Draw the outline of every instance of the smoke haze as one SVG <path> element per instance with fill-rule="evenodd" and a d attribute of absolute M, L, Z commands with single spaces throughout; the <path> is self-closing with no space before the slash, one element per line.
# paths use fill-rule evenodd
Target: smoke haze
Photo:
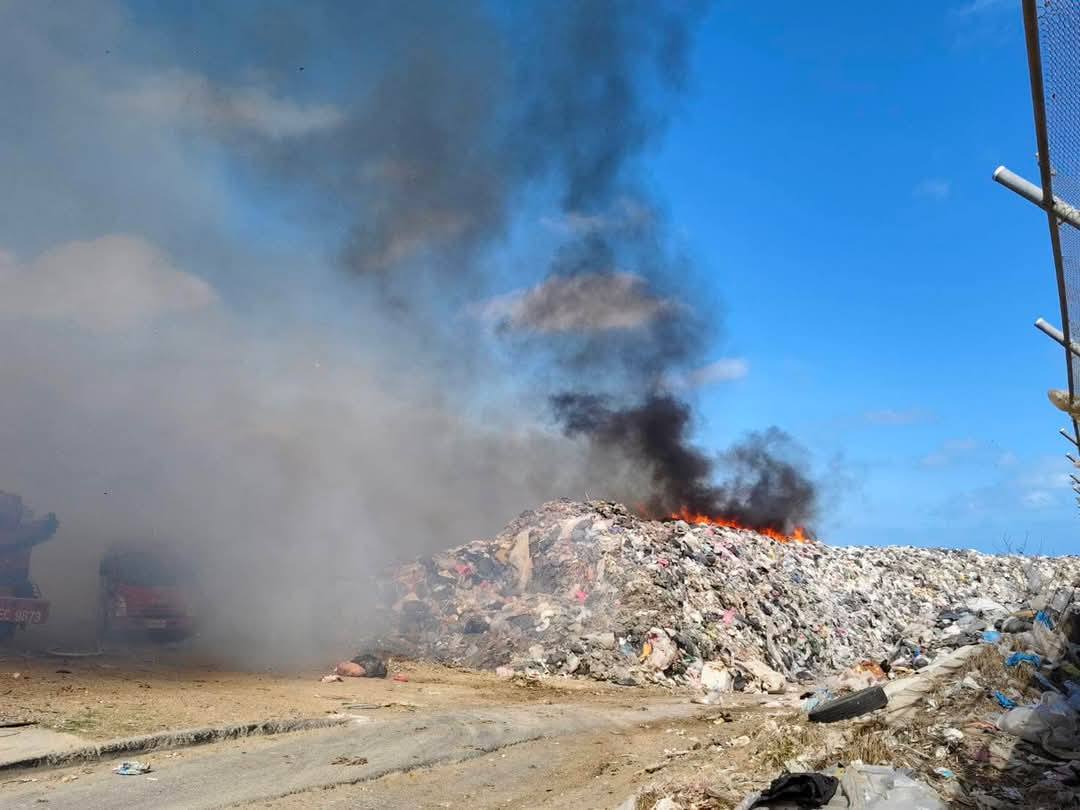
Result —
<path fill-rule="evenodd" d="M 735 480 L 726 487 L 712 482 L 713 460 L 690 444 L 690 406 L 665 389 L 665 380 L 691 377 L 715 328 L 688 303 L 689 262 L 672 246 L 663 209 L 650 195 L 641 162 L 659 141 L 685 87 L 688 50 L 701 7 L 599 0 L 496 10 L 486 3 L 331 3 L 198 6 L 0 4 L 0 104 L 13 125 L 0 129 L 0 166 L 12 192 L 0 196 L 0 489 L 20 493 L 37 512 L 56 511 L 61 532 L 33 554 L 34 577 L 54 606 L 46 634 L 85 640 L 93 625 L 97 559 L 114 541 L 169 544 L 197 558 L 212 622 L 206 642 L 243 658 L 317 657 L 361 634 L 365 602 L 356 582 L 393 558 L 436 549 L 495 531 L 514 514 L 546 498 L 610 495 L 668 506 L 678 501 L 736 507 L 759 525 L 779 525 L 813 514 L 813 489 L 794 466 L 777 467 L 768 453 L 733 449 Z"/>

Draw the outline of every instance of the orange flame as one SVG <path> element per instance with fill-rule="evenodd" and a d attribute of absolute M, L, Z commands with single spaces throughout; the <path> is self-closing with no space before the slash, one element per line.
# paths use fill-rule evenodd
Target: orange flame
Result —
<path fill-rule="evenodd" d="M 682 520 L 688 523 L 698 525 L 708 525 L 747 530 L 766 536 L 778 542 L 786 543 L 790 542 L 801 543 L 811 542 L 811 538 L 806 533 L 804 527 L 796 527 L 791 534 L 785 534 L 772 528 L 753 528 L 730 519 L 694 513 L 684 508 L 668 516 L 671 520 Z"/>

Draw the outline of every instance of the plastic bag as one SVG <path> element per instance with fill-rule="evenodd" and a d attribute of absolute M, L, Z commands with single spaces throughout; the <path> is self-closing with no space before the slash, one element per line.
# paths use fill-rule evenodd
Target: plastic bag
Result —
<path fill-rule="evenodd" d="M 1080 685 L 1074 681 L 1070 680 L 1066 680 L 1063 685 L 1066 691 L 1068 704 L 1072 707 L 1074 711 L 1080 712 Z"/>
<path fill-rule="evenodd" d="M 1061 657 L 1064 644 L 1063 639 L 1055 633 L 1041 621 L 1035 621 L 1032 630 L 1032 634 L 1034 641 L 1034 649 L 1045 659 L 1055 660 Z"/>
<path fill-rule="evenodd" d="M 839 788 L 827 804 L 805 806 L 819 806 L 826 810 L 947 810 L 946 806 L 935 791 L 928 785 L 913 778 L 912 771 L 886 766 L 854 764 L 845 767 L 834 766 L 817 775 L 839 778 Z M 735 809 L 746 810 L 756 806 L 763 794 L 759 792 L 747 796 Z"/>
<path fill-rule="evenodd" d="M 1002 731 L 1030 742 L 1042 745 L 1050 745 L 1058 749 L 1075 750 L 1080 747 L 1076 714 L 1066 699 L 1060 694 L 1053 692 L 1043 693 L 1040 702 L 1032 706 L 1019 706 L 1005 713 L 998 721 L 998 726 Z"/>
<path fill-rule="evenodd" d="M 931 787 L 913 778 L 908 771 L 887 766 L 851 765 L 838 771 L 836 775 L 840 778 L 840 791 L 825 808 L 831 810 L 842 808 L 858 808 L 862 810 L 946 810 L 946 805 Z"/>

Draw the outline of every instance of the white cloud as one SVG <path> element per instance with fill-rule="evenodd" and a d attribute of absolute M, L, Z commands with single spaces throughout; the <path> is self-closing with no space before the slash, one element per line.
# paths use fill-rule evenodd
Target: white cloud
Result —
<path fill-rule="evenodd" d="M 1011 451 L 1005 451 L 997 458 L 997 465 L 1000 467 L 1012 467 L 1016 466 L 1019 460 L 1017 455 Z"/>
<path fill-rule="evenodd" d="M 275 139 L 294 137 L 334 128 L 345 120 L 341 109 L 329 104 L 299 104 L 289 99 L 274 95 L 265 87 L 258 85 L 228 87 L 216 85 L 204 76 L 181 70 L 172 70 L 145 78 L 131 89 L 113 95 L 113 101 L 122 107 L 169 124 L 181 125 L 204 124 L 219 130 L 244 130 Z"/>
<path fill-rule="evenodd" d="M 920 464 L 925 467 L 941 467 L 946 466 L 969 455 L 980 447 L 978 441 L 972 438 L 957 438 L 944 441 L 938 449 L 926 455 L 920 460 Z"/>
<path fill-rule="evenodd" d="M 686 374 L 682 381 L 685 387 L 701 387 L 718 383 L 735 381 L 745 378 L 749 373 L 749 362 L 743 358 L 723 358 Z"/>
<path fill-rule="evenodd" d="M 959 438 L 957 439 L 950 439 L 945 441 L 942 446 L 946 452 L 955 453 L 965 453 L 977 449 L 979 445 L 978 441 L 973 438 Z"/>
<path fill-rule="evenodd" d="M 862 416 L 863 420 L 871 424 L 893 426 L 914 424 L 925 420 L 929 417 L 927 413 L 918 409 L 901 410 L 891 409 L 882 409 L 864 412 Z"/>
<path fill-rule="evenodd" d="M 1037 518 L 1041 520 L 1049 516 L 1071 517 L 1073 499 L 1068 474 L 1069 468 L 1057 456 L 1043 456 L 1034 458 L 1018 458 L 996 468 L 988 467 L 987 471 L 994 473 L 992 479 L 984 484 L 948 495 L 934 511 L 938 516 L 950 519 L 962 518 L 983 521 L 990 519 L 1001 520 L 1004 525 L 1025 526 L 1024 521 Z"/>
<path fill-rule="evenodd" d="M 98 332 L 125 330 L 164 314 L 198 310 L 213 304 L 217 299 L 213 289 L 201 279 L 176 269 L 158 249 L 144 239 L 122 235 L 109 235 L 94 240 L 67 243 L 45 252 L 27 264 L 21 264 L 10 254 L 0 253 L 0 318 L 60 321 Z"/>
<path fill-rule="evenodd" d="M 1069 476 L 1070 470 L 1066 463 L 1055 458 L 1049 458 L 1023 472 L 1017 479 L 1020 486 L 1032 489 L 1050 489 L 1063 488 L 1071 486 L 1071 480 Z"/>
<path fill-rule="evenodd" d="M 1069 476 L 1070 468 L 1060 459 L 1053 457 L 1045 457 L 1032 464 L 1017 474 L 1013 483 L 1020 495 L 1020 502 L 1026 509 L 1045 509 L 1061 505 L 1067 493 L 1071 493 L 1071 480 Z"/>
<path fill-rule="evenodd" d="M 1021 496 L 1021 502 L 1025 508 L 1034 509 L 1044 509 L 1055 504 L 1055 499 L 1052 493 L 1045 490 L 1032 490 L 1025 493 Z"/>
<path fill-rule="evenodd" d="M 481 318 L 515 330 L 554 333 L 637 329 L 675 308 L 674 301 L 657 297 L 643 277 L 630 273 L 616 272 L 612 273 L 588 273 L 572 276 L 550 278 L 528 290 L 518 291 L 491 299 L 474 308 L 473 312 Z"/>
<path fill-rule="evenodd" d="M 1015 4 L 1010 0 L 969 0 L 971 1 L 954 9 L 953 12 L 956 16 L 965 17 L 986 13 L 1012 7 Z"/>
<path fill-rule="evenodd" d="M 951 192 L 951 181 L 940 178 L 928 178 L 919 182 L 914 188 L 913 193 L 918 197 L 942 200 L 948 197 Z"/>

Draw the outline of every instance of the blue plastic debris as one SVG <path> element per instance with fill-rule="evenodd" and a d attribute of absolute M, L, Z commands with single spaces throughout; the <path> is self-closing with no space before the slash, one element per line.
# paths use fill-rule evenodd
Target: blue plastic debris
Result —
<path fill-rule="evenodd" d="M 828 688 L 820 688 L 811 695 L 803 700 L 801 707 L 803 712 L 808 714 L 819 705 L 834 699 L 835 695 Z"/>
<path fill-rule="evenodd" d="M 149 762 L 129 761 L 123 761 L 119 767 L 113 769 L 113 772 L 119 775 L 129 776 L 134 775 L 141 775 L 150 772 L 152 769 Z"/>
<path fill-rule="evenodd" d="M 1030 663 L 1037 668 L 1041 666 L 1041 657 L 1037 654 L 1025 652 L 1013 652 L 1005 661 L 1006 667 L 1013 667 L 1017 666 L 1021 663 Z"/>
<path fill-rule="evenodd" d="M 994 630 L 985 630 L 982 635 L 981 640 L 983 643 L 994 644 L 1001 640 L 1001 632 Z"/>
<path fill-rule="evenodd" d="M 1044 611 L 1038 611 L 1035 617 L 1035 621 L 1043 624 L 1049 629 L 1053 630 L 1053 622 L 1049 615 Z"/>
<path fill-rule="evenodd" d="M 995 690 L 992 694 L 1002 708 L 1008 710 L 1016 707 L 1017 703 L 1002 693 L 1001 691 Z"/>

